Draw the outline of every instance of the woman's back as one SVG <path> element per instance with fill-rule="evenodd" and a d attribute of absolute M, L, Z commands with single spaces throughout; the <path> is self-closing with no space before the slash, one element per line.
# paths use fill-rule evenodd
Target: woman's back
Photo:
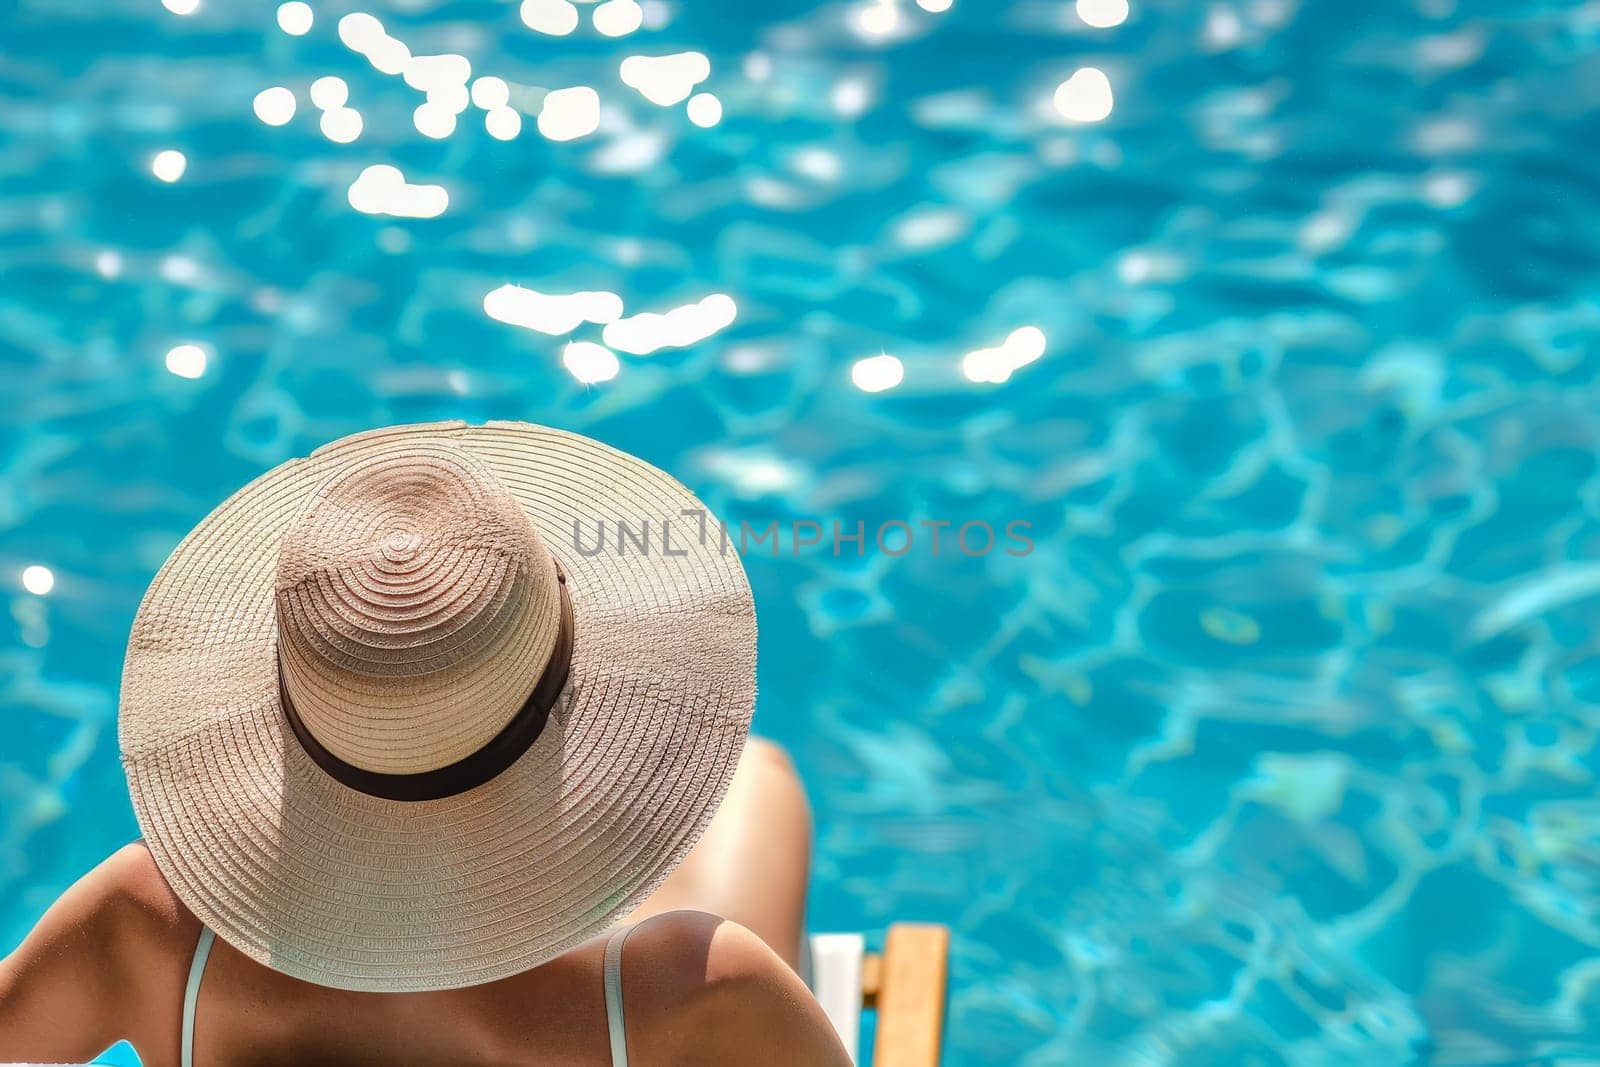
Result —
<path fill-rule="evenodd" d="M 264 968 L 218 940 L 205 967 L 194 1014 L 194 1064 L 418 1064 L 611 1063 L 603 989 L 602 942 L 591 943 L 528 972 L 490 984 L 455 990 L 399 994 L 362 993 L 314 986 Z M 643 948 L 644 931 L 635 951 Z"/>
<path fill-rule="evenodd" d="M 613 1065 L 605 991 L 605 941 L 602 937 L 524 973 L 484 985 L 421 993 L 363 993 L 312 985 L 257 964 L 218 939 L 213 941 L 196 993 L 193 1035 L 193 1065 L 380 1064 Z M 58 900 L 20 951 L 0 965 L 0 1058 L 69 1059 L 126 1037 L 149 1067 L 180 1067 L 185 997 L 203 927 L 172 893 L 143 844 L 125 846 Z M 620 969 L 627 1061 L 632 1067 L 755 1061 L 770 1065 L 840 1063 L 843 1055 L 812 997 L 790 967 L 764 941 L 741 926 L 698 911 L 671 911 L 642 920 L 627 936 Z"/>

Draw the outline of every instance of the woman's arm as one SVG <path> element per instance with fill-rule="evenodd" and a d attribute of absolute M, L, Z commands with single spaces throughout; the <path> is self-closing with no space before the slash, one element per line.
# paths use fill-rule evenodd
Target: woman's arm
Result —
<path fill-rule="evenodd" d="M 143 844 L 123 848 L 87 874 L 53 904 L 17 950 L 0 962 L 0 1061 L 82 1062 L 120 1039 L 131 1039 L 148 1065 L 176 1062 L 183 980 L 180 941 L 198 938 L 199 924 L 170 894 Z"/>

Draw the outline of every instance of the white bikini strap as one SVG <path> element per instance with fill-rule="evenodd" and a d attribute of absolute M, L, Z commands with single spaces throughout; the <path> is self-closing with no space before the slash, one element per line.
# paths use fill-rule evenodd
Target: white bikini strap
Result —
<path fill-rule="evenodd" d="M 622 981 L 621 970 L 622 952 L 626 938 L 634 927 L 623 927 L 611 935 L 607 942 L 604 957 L 604 989 L 611 1053 L 612 1067 L 627 1067 L 628 1061 L 622 999 Z"/>
<path fill-rule="evenodd" d="M 181 1067 L 193 1067 L 193 1042 L 196 1011 L 201 982 L 214 941 L 214 934 L 208 927 L 202 927 L 191 965 L 184 997 L 181 1042 Z"/>

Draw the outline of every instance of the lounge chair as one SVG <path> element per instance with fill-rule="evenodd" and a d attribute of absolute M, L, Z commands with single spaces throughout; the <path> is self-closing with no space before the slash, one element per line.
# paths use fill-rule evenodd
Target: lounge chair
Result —
<path fill-rule="evenodd" d="M 839 1034 L 853 1063 L 861 1063 L 860 1032 L 863 1009 L 876 1009 L 877 1021 L 872 1067 L 936 1067 L 940 1060 L 948 968 L 949 932 L 944 926 L 904 923 L 890 926 L 882 953 L 867 953 L 862 934 L 813 934 L 809 944 L 809 982 Z"/>

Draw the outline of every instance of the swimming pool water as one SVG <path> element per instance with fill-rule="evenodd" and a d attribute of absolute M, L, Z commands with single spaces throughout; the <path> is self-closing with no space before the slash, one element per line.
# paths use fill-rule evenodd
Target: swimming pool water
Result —
<path fill-rule="evenodd" d="M 115 695 L 124 639 L 143 586 L 181 535 L 229 490 L 282 459 L 371 424 L 453 417 L 530 419 L 589 433 L 671 469 L 734 523 L 1031 522 L 1029 555 L 812 547 L 746 556 L 763 627 L 757 729 L 791 746 L 818 810 L 813 927 L 878 930 L 894 919 L 942 920 L 955 929 L 948 1064 L 1571 1064 L 1600 1062 L 1600 284 L 1600 6 L 1503 0 L 1135 0 L 1126 22 L 1094 29 L 1063 0 L 748 4 L 654 0 L 628 36 L 597 34 L 591 4 L 570 36 L 538 33 L 506 2 L 390 0 L 364 6 L 416 54 L 454 53 L 510 83 L 521 134 L 498 141 L 469 106 L 449 137 L 421 94 L 341 43 L 337 20 L 357 7 L 313 1 L 310 32 L 288 35 L 261 2 L 21 0 L 0 10 L 0 723 L 0 949 L 9 949 L 69 881 L 135 832 L 115 751 Z M 640 355 L 593 321 L 550 334 L 489 317 L 484 297 L 508 283 L 549 294 L 613 292 L 630 316 L 732 297 L 734 321 L 694 312 L 643 334 L 701 340 Z M 721 120 L 705 129 L 621 82 L 624 57 L 703 52 Z M 536 126 L 545 88 L 596 89 L 599 130 L 554 142 Z M 344 78 L 362 130 L 351 144 L 325 137 L 308 86 L 323 74 Z M 1056 92 L 1081 67 L 1104 71 L 1114 104 L 1103 121 L 1067 121 Z M 353 183 L 376 164 L 445 191 L 442 214 L 411 220 L 369 210 L 434 211 L 439 196 Z M 286 87 L 297 111 L 282 127 L 255 117 L 258 92 Z M 1105 109 L 1090 75 L 1060 102 L 1081 119 Z M 1043 334 L 1042 356 L 1022 363 L 1005 341 L 1024 326 Z M 556 134 L 587 127 L 582 99 L 548 118 Z M 524 322 L 561 316 L 511 293 Z M 26 591 L 27 567 L 49 568 L 48 594 Z"/>

